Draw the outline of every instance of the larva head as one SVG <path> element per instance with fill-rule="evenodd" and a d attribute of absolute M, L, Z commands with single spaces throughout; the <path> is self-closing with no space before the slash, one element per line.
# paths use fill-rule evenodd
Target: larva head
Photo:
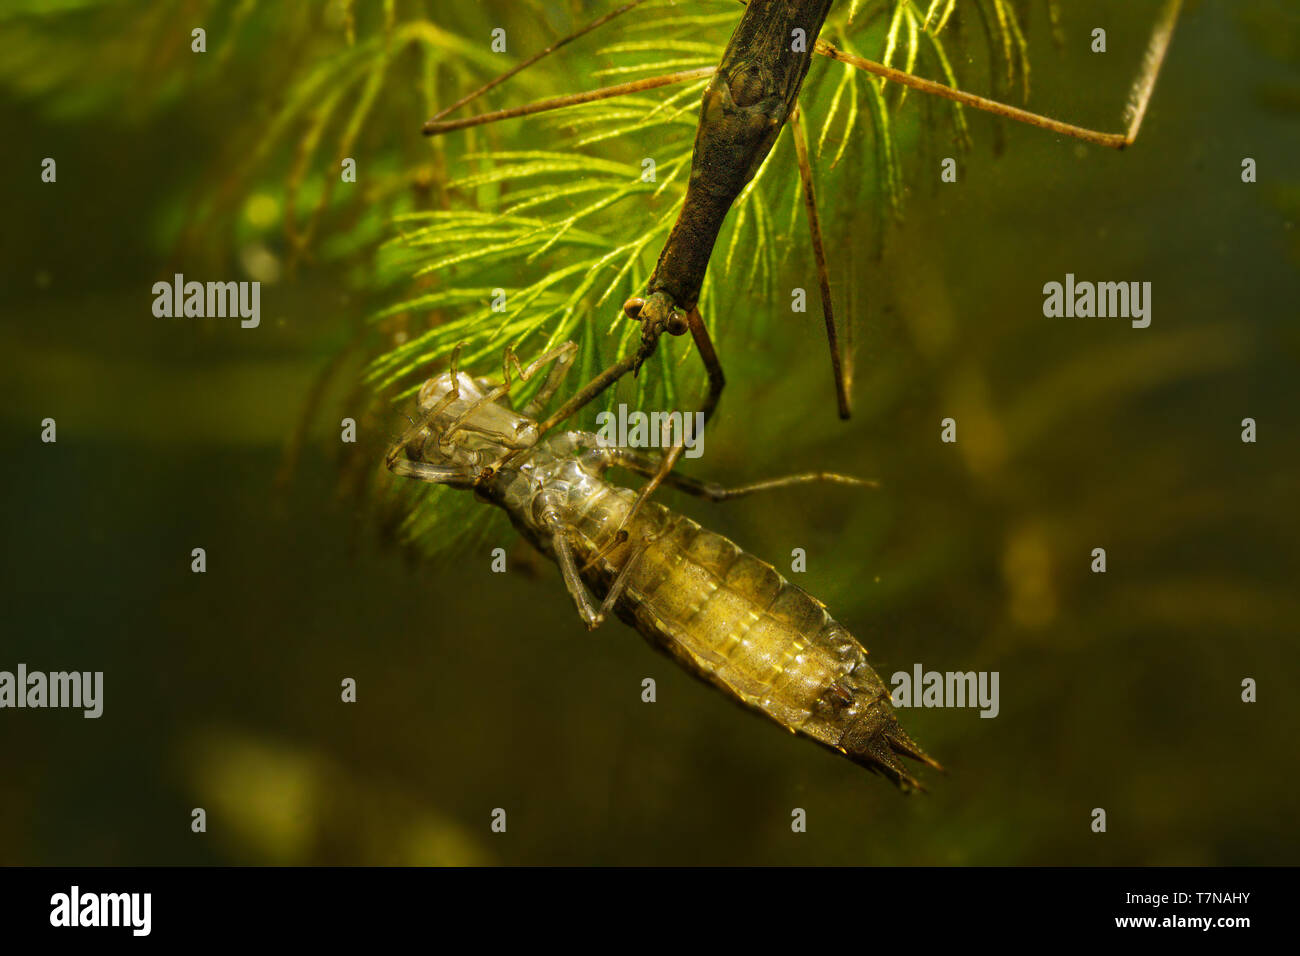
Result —
<path fill-rule="evenodd" d="M 395 469 L 413 476 L 459 485 L 472 485 L 483 472 L 494 470 L 508 455 L 533 446 L 539 438 L 537 422 L 501 404 L 508 388 L 480 379 L 476 380 L 463 372 L 444 372 L 430 379 L 420 390 L 416 417 L 411 427 L 389 454 L 389 466 L 403 460 L 426 468 L 408 467 Z"/>

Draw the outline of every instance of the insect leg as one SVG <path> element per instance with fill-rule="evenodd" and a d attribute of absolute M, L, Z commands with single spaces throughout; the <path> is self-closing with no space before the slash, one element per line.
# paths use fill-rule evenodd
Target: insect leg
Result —
<path fill-rule="evenodd" d="M 705 364 L 709 387 L 701 411 L 705 426 L 715 410 L 725 383 L 725 376 L 710 337 L 696 306 L 687 312 L 686 321 L 702 360 Z M 626 528 L 635 518 L 644 504 L 654 492 L 669 476 L 685 449 L 685 427 L 682 432 L 664 454 L 654 472 L 647 472 L 649 479 L 639 490 L 635 501 L 622 520 L 614 539 L 615 543 L 626 540 Z"/>
<path fill-rule="evenodd" d="M 878 488 L 879 484 L 874 481 L 831 472 L 818 471 L 781 476 L 732 487 L 725 487 L 716 483 L 677 474 L 664 474 L 660 482 L 689 494 L 716 502 L 734 499 L 759 492 L 774 490 L 817 482 L 822 482 L 860 487 Z M 630 449 L 609 449 L 608 464 L 621 467 L 642 475 L 653 476 L 661 470 L 663 464 Z"/>
<path fill-rule="evenodd" d="M 580 616 L 589 629 L 594 629 L 599 623 L 599 612 L 590 593 L 579 574 L 565 530 L 557 517 L 550 521 L 553 550 L 567 589 L 573 599 Z"/>
<path fill-rule="evenodd" d="M 539 434 L 544 434 L 577 412 L 625 374 L 639 367 L 646 355 L 646 346 L 643 342 L 642 347 L 608 368 L 572 397 L 558 410 L 539 425 Z M 686 316 L 686 323 L 705 365 L 709 386 L 702 410 L 706 425 L 715 410 L 725 383 L 725 376 L 710 337 L 697 308 L 693 307 Z M 626 540 L 626 527 L 647 499 L 671 471 L 684 450 L 684 434 L 666 453 L 651 478 L 639 492 L 636 500 L 621 524 L 610 547 L 616 546 Z M 603 551 L 594 558 L 593 562 L 604 556 Z M 648 347 L 653 350 L 654 341 Z"/>
<path fill-rule="evenodd" d="M 632 569 L 652 539 L 647 535 L 632 552 L 616 576 L 603 602 L 598 608 L 578 570 L 563 522 L 554 509 L 543 510 L 543 520 L 551 535 L 552 546 L 567 589 L 570 593 L 580 616 L 591 631 L 597 628 L 606 618 L 624 589 Z"/>
<path fill-rule="evenodd" d="M 705 365 L 709 383 L 709 391 L 703 410 L 707 422 L 716 406 L 725 383 L 725 377 L 710 338 L 697 309 L 693 307 L 684 319 L 682 329 L 672 326 L 666 329 L 652 328 L 643 329 L 642 342 L 636 351 L 626 356 L 602 372 L 573 396 L 558 410 L 539 425 L 539 433 L 543 434 L 570 417 L 603 392 L 625 374 L 636 371 L 655 350 L 659 334 L 666 330 L 678 335 L 690 330 Z M 623 306 L 630 317 L 637 318 L 642 300 L 634 298 Z"/>
<path fill-rule="evenodd" d="M 658 537 L 646 534 L 633 550 L 611 584 L 609 589 L 598 613 L 598 623 L 603 620 L 613 608 L 627 584 L 632 570 L 646 549 Z"/>
<path fill-rule="evenodd" d="M 687 322 L 692 336 L 705 367 L 708 380 L 709 390 L 702 408 L 704 423 L 707 424 L 716 408 L 726 381 L 721 364 L 718 358 L 708 331 L 704 324 L 697 307 L 693 307 L 687 314 Z"/>
<path fill-rule="evenodd" d="M 599 395 L 637 365 L 639 360 L 639 352 L 634 352 L 620 360 L 599 374 L 573 396 L 560 408 L 539 425 L 539 434 L 543 434 L 570 417 Z"/>
<path fill-rule="evenodd" d="M 455 424 L 471 415 L 483 402 L 493 402 L 508 394 L 513 384 L 510 374 L 510 365 L 514 364 L 518 381 L 529 381 L 546 363 L 555 362 L 547 379 L 538 393 L 520 412 L 525 419 L 533 419 L 551 398 L 568 372 L 576 356 L 578 346 L 571 340 L 535 358 L 527 367 L 522 367 L 512 347 L 507 347 L 503 361 L 503 384 L 490 390 L 483 398 L 473 404 L 453 425 L 449 432 L 454 431 Z M 517 438 L 519 433 L 530 424 L 522 421 L 517 427 L 516 436 L 501 436 L 506 439 Z M 518 451 L 526 450 L 528 444 L 518 446 Z"/>
<path fill-rule="evenodd" d="M 578 349 L 577 343 L 568 341 L 555 348 L 544 353 L 535 359 L 526 367 L 522 367 L 512 349 L 507 348 L 503 369 L 504 381 L 507 389 L 512 385 L 508 368 L 513 361 L 519 381 L 528 381 L 546 364 L 555 362 L 547 379 L 540 390 L 522 411 L 523 416 L 534 418 L 553 396 L 568 373 L 575 359 Z"/>
<path fill-rule="evenodd" d="M 634 0 L 594 20 L 514 67 L 502 73 L 483 86 L 444 108 L 432 117 L 430 123 L 439 120 L 484 94 L 560 48 L 638 6 L 646 0 Z"/>
<path fill-rule="evenodd" d="M 460 469 L 434 465 L 405 458 L 398 457 L 389 459 L 387 463 L 390 470 L 399 476 L 416 478 L 427 482 L 444 484 L 462 482 L 472 482 L 477 474 L 477 469 Z"/>
<path fill-rule="evenodd" d="M 632 505 L 621 521 L 610 543 L 592 557 L 584 569 L 588 569 L 627 540 L 627 527 L 635 518 L 645 503 L 657 488 L 666 481 L 673 484 L 671 473 L 685 448 L 685 427 L 683 432 L 656 464 L 649 459 L 626 450 L 606 450 L 605 468 L 614 463 L 619 451 L 623 451 L 642 464 L 642 469 L 633 469 L 649 476 L 649 480 L 639 490 Z M 710 338 L 697 309 L 693 307 L 688 314 L 687 321 L 705 365 L 709 381 L 709 389 L 701 413 L 706 425 L 718 403 L 725 379 Z M 665 423 L 665 432 L 670 425 Z"/>
<path fill-rule="evenodd" d="M 390 446 L 385 458 L 387 467 L 400 474 L 417 476 L 408 471 L 398 470 L 402 463 L 413 464 L 405 454 L 409 445 L 438 414 L 459 398 L 459 381 L 455 372 L 463 343 L 456 345 L 451 358 L 451 366 L 450 387 L 448 393 L 431 408 L 421 416 L 419 421 L 412 421 L 410 426 L 397 441 Z"/>
<path fill-rule="evenodd" d="M 815 46 L 816 52 L 888 80 L 983 111 L 1107 147 L 1122 149 L 1135 141 L 1151 96 L 1179 14 L 1182 0 L 1167 0 L 1157 21 L 1139 74 L 1130 93 L 1127 128 L 1124 133 L 1107 133 L 1080 127 L 928 80 L 840 50 L 829 43 L 819 39 Z"/>
<path fill-rule="evenodd" d="M 631 507 L 621 522 L 609 545 L 592 557 L 588 568 L 627 539 L 626 529 L 649 497 L 669 476 L 684 450 L 684 431 L 664 454 L 659 463 L 653 464 L 643 456 L 628 452 L 645 466 L 641 472 L 651 478 L 639 491 Z M 716 408 L 725 384 L 725 376 L 710 337 L 697 308 L 693 306 L 686 315 L 686 322 L 706 369 L 708 389 L 701 411 L 703 422 L 706 426 Z M 640 352 L 624 360 L 639 364 Z M 607 456 L 605 468 L 614 463 L 612 459 Z M 607 450 L 611 456 L 615 450 Z"/>
<path fill-rule="evenodd" d="M 849 393 L 851 381 L 851 367 L 842 363 L 840 346 L 833 311 L 830 284 L 811 167 L 808 157 L 807 137 L 800 111 L 796 109 L 791 117 L 791 125 L 811 236 L 811 243 L 818 272 L 819 288 L 835 384 L 840 419 L 848 419 L 851 413 Z"/>
<path fill-rule="evenodd" d="M 541 100 L 515 107 L 452 120 L 427 120 L 421 129 L 428 137 L 461 129 L 596 101 L 711 76 L 717 67 L 707 66 L 629 82 L 568 95 Z"/>

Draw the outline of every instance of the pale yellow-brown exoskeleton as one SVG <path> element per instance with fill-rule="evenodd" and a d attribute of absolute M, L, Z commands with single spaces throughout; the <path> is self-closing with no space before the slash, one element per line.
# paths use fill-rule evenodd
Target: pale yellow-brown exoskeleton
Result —
<path fill-rule="evenodd" d="M 868 663 L 866 650 L 828 614 L 822 603 L 726 538 L 632 490 L 605 481 L 606 470 L 617 465 L 714 501 L 814 481 L 863 486 L 871 482 L 824 472 L 794 475 L 731 489 L 666 472 L 662 464 L 629 449 L 603 446 L 595 433 L 571 430 L 544 432 L 535 417 L 556 390 L 577 349 L 568 342 L 525 368 L 514 362 L 520 379 L 528 379 L 550 361 L 556 364 L 537 397 L 519 412 L 507 406 L 512 355 L 507 354 L 505 383 L 497 385 L 452 369 L 429 380 L 420 391 L 416 419 L 388 453 L 387 466 L 397 474 L 475 491 L 483 499 L 506 510 L 518 532 L 558 564 L 581 617 L 590 629 L 599 626 L 611 611 L 690 671 L 742 704 L 884 776 L 907 791 L 920 786 L 899 758 L 905 756 L 939 767 L 898 724 L 886 686 Z"/>

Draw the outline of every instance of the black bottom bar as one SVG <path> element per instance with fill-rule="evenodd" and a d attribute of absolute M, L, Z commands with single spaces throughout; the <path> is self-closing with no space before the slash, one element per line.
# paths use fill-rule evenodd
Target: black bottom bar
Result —
<path fill-rule="evenodd" d="M 731 943 L 787 933 L 853 949 L 870 938 L 900 944 L 947 939 L 1008 941 L 1092 937 L 1182 940 L 1195 935 L 1231 944 L 1245 933 L 1286 928 L 1296 880 L 1295 869 L 814 869 L 682 870 L 317 868 L 0 868 L 0 924 L 6 941 L 60 937 L 94 945 L 111 938 L 214 942 L 281 939 L 299 943 L 381 938 L 416 931 L 434 945 L 470 937 L 501 943 L 514 934 L 532 946 L 550 935 L 595 936 L 612 919 L 634 935 L 640 925 L 668 946 L 688 932 L 697 946 L 701 932 Z"/>

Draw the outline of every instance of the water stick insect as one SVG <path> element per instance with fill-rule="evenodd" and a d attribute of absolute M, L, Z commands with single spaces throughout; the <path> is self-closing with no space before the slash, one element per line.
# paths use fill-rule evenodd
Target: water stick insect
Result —
<path fill-rule="evenodd" d="M 784 125 L 791 128 L 798 160 L 840 417 L 849 418 L 852 375 L 851 322 L 844 322 L 844 343 L 837 331 L 806 134 L 799 120 L 798 97 L 814 53 L 927 94 L 1101 146 L 1121 149 L 1135 142 L 1181 7 L 1181 0 L 1165 0 L 1131 95 L 1125 132 L 1111 133 L 1083 128 L 955 88 L 953 77 L 947 85 L 843 51 L 818 36 L 832 7 L 832 0 L 748 0 L 718 66 L 685 70 L 463 118 L 447 116 L 570 41 L 639 6 L 645 0 L 634 0 L 595 20 L 443 110 L 424 124 L 424 133 L 434 135 L 709 77 L 695 137 L 689 184 L 677 218 L 643 293 L 628 300 L 623 310 L 642 324 L 639 348 L 597 376 L 560 411 L 571 414 L 629 371 L 636 372 L 653 352 L 662 333 L 691 334 L 706 367 L 710 391 L 705 405 L 706 415 L 716 406 L 726 379 L 697 304 L 717 236 L 731 207 L 767 157 Z M 930 2 L 922 28 L 939 30 L 952 14 L 956 0 Z"/>
<path fill-rule="evenodd" d="M 906 757 L 939 768 L 898 724 L 886 686 L 867 662 L 867 652 L 811 595 L 783 579 L 774 568 L 690 519 L 604 478 L 611 466 L 661 478 L 681 490 L 716 501 L 813 482 L 863 486 L 872 483 L 824 471 L 793 475 L 730 489 L 679 475 L 663 475 L 662 464 L 629 449 L 603 446 L 596 435 L 581 431 L 546 431 L 536 417 L 556 393 L 578 350 L 570 341 L 523 367 L 507 349 L 502 384 L 471 377 L 455 367 L 428 380 L 419 391 L 417 416 L 387 454 L 387 465 L 395 474 L 475 492 L 479 498 L 504 509 L 521 535 L 557 563 L 582 620 L 593 630 L 612 612 L 678 663 L 741 704 L 887 778 L 906 791 L 921 787 L 900 758 Z M 507 405 L 513 382 L 529 380 L 549 364 L 552 369 L 535 397 L 519 412 Z"/>

